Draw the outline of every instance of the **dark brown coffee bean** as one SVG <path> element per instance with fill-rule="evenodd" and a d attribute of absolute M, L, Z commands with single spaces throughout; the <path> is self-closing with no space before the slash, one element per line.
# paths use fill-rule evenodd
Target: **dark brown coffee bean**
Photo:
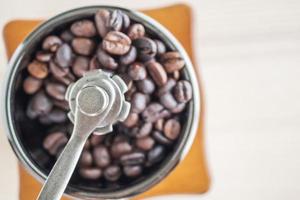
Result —
<path fill-rule="evenodd" d="M 117 142 L 115 140 L 111 147 L 111 153 L 114 158 L 118 158 L 123 155 L 126 154 L 130 153 L 132 151 L 132 147 L 127 141 L 123 141 Z"/>
<path fill-rule="evenodd" d="M 141 152 L 135 152 L 121 156 L 120 161 L 122 165 L 136 165 L 143 164 L 145 160 L 145 154 Z"/>
<path fill-rule="evenodd" d="M 49 154 L 53 156 L 58 154 L 60 150 L 64 148 L 64 147 L 68 141 L 67 137 L 66 136 L 63 132 L 53 132 L 48 135 L 43 142 L 43 146 L 49 153 Z"/>
<path fill-rule="evenodd" d="M 147 106 L 147 108 L 143 111 L 142 115 L 143 119 L 147 122 L 152 122 L 152 123 L 162 118 L 164 118 L 170 116 L 170 112 L 165 109 L 164 108 L 161 104 L 157 103 L 152 103 Z"/>
<path fill-rule="evenodd" d="M 147 164 L 148 166 L 152 166 L 153 164 L 157 163 L 163 159 L 165 155 L 165 148 L 161 145 L 156 145 L 155 147 L 148 152 L 147 157 Z"/>
<path fill-rule="evenodd" d="M 139 90 L 140 91 L 145 94 L 152 94 L 155 90 L 155 85 L 151 79 L 147 78 L 145 78 L 145 79 L 138 82 L 137 85 L 137 86 Z"/>
<path fill-rule="evenodd" d="M 62 109 L 66 111 L 69 111 L 69 103 L 65 100 L 62 101 L 54 99 L 52 101 L 55 106 L 57 106 L 57 107 Z"/>
<path fill-rule="evenodd" d="M 67 75 L 61 77 L 59 76 L 55 76 L 55 79 L 60 82 L 66 85 L 67 86 L 74 82 L 75 80 L 75 78 L 73 74 L 71 73 L 70 73 L 66 74 Z"/>
<path fill-rule="evenodd" d="M 129 75 L 125 73 L 121 73 L 120 75 L 119 73 L 119 77 L 121 77 L 123 81 L 124 81 L 127 86 L 128 90 L 132 87 L 133 83 L 132 79 Z"/>
<path fill-rule="evenodd" d="M 175 113 L 180 113 L 181 112 L 185 109 L 186 103 L 178 103 L 176 107 L 170 110 L 171 112 L 177 114 Z"/>
<path fill-rule="evenodd" d="M 100 144 L 104 141 L 105 137 L 105 136 L 102 135 L 92 134 L 90 140 L 91 145 L 94 147 Z"/>
<path fill-rule="evenodd" d="M 171 78 L 172 79 L 168 79 L 167 83 L 161 87 L 159 89 L 157 93 L 158 96 L 160 96 L 166 93 L 171 91 L 175 86 L 176 85 L 176 81 L 175 80 Z"/>
<path fill-rule="evenodd" d="M 34 60 L 34 61 L 30 63 L 27 67 L 27 69 L 30 74 L 31 75 L 36 78 L 41 79 L 45 79 L 43 78 L 47 77 L 48 73 L 48 68 L 46 63 L 41 62 Z"/>
<path fill-rule="evenodd" d="M 79 166 L 82 167 L 89 167 L 91 166 L 93 162 L 93 158 L 91 153 L 89 151 L 85 150 L 83 150 L 83 151 L 80 158 L 79 162 Z"/>
<path fill-rule="evenodd" d="M 145 67 L 142 63 L 135 62 L 131 64 L 128 69 L 128 73 L 129 75 L 132 79 L 137 81 L 138 80 L 142 80 L 146 78 L 147 74 Z"/>
<path fill-rule="evenodd" d="M 122 11 L 118 10 L 113 10 L 110 14 L 109 21 L 108 19 L 108 24 L 109 30 L 120 31 L 122 27 L 123 20 Z"/>
<path fill-rule="evenodd" d="M 165 120 L 163 118 L 158 120 L 157 120 L 154 125 L 154 126 L 156 130 L 163 131 L 164 123 Z"/>
<path fill-rule="evenodd" d="M 117 69 L 118 65 L 118 64 L 115 60 L 114 58 L 109 55 L 103 50 L 101 46 L 99 46 L 96 54 L 98 60 L 101 65 L 107 69 L 113 70 Z"/>
<path fill-rule="evenodd" d="M 102 170 L 98 168 L 80 168 L 79 170 L 79 174 L 84 178 L 91 180 L 96 180 L 100 178 L 102 174 Z"/>
<path fill-rule="evenodd" d="M 180 72 L 178 71 L 174 71 L 172 75 L 172 76 L 177 82 L 180 78 Z"/>
<path fill-rule="evenodd" d="M 62 68 L 55 63 L 56 62 L 50 61 L 49 65 L 49 69 L 52 74 L 56 77 L 62 77 L 68 74 L 69 72 L 69 68 Z"/>
<path fill-rule="evenodd" d="M 51 110 L 53 106 L 53 104 L 51 100 L 46 96 L 44 92 L 37 92 L 30 101 L 29 106 L 31 106 L 32 110 L 34 110 L 37 114 L 38 115 L 43 115 L 48 114 Z"/>
<path fill-rule="evenodd" d="M 191 85 L 188 81 L 182 80 L 176 84 L 176 85 L 174 89 L 174 95 L 177 101 L 183 103 L 185 103 L 189 101 L 192 97 L 192 89 Z"/>
<path fill-rule="evenodd" d="M 159 143 L 163 145 L 169 145 L 173 142 L 167 138 L 159 131 L 154 131 L 152 134 L 153 138 Z"/>
<path fill-rule="evenodd" d="M 162 65 L 157 62 L 153 61 L 152 62 L 148 62 L 146 66 L 147 66 L 148 71 L 150 75 L 156 84 L 161 87 L 162 86 L 166 84 L 168 78 L 166 72 L 162 66 Z"/>
<path fill-rule="evenodd" d="M 102 146 L 98 146 L 94 148 L 93 153 L 94 161 L 97 166 L 103 168 L 108 166 L 111 162 L 110 154 L 109 153 L 107 147 L 100 145 Z"/>
<path fill-rule="evenodd" d="M 65 42 L 69 43 L 73 40 L 74 36 L 70 30 L 66 30 L 64 31 L 60 34 L 60 38 Z"/>
<path fill-rule="evenodd" d="M 148 61 L 155 57 L 155 56 L 157 52 L 157 47 L 154 41 L 146 37 L 143 37 L 133 40 L 133 47 L 134 45 L 137 49 L 139 59 L 144 62 Z"/>
<path fill-rule="evenodd" d="M 131 103 L 131 111 L 135 113 L 139 113 L 143 112 L 146 107 L 147 103 L 147 98 L 145 94 L 137 92 L 138 93 L 136 93 L 132 96 Z"/>
<path fill-rule="evenodd" d="M 84 74 L 85 73 L 89 70 L 89 59 L 87 57 L 81 56 L 77 56 L 74 60 L 74 62 L 72 68 L 74 74 L 78 77 L 82 77 Z"/>
<path fill-rule="evenodd" d="M 96 29 L 96 28 L 93 22 L 89 20 L 82 20 L 75 22 L 72 24 L 70 29 L 72 33 L 76 36 L 81 37 L 91 37 L 95 36 L 97 32 Z"/>
<path fill-rule="evenodd" d="M 35 56 L 38 61 L 43 62 L 48 62 L 50 61 L 52 57 L 52 53 L 48 52 L 41 51 L 37 52 Z"/>
<path fill-rule="evenodd" d="M 98 31 L 98 32 L 103 39 L 105 36 L 110 30 L 108 26 L 110 17 L 110 12 L 108 10 L 104 9 L 100 9 L 96 12 L 95 17 L 95 24 Z"/>
<path fill-rule="evenodd" d="M 183 68 L 185 64 L 185 62 L 184 60 L 178 52 L 172 51 L 174 52 L 169 52 L 162 54 L 160 58 L 161 62 L 163 65 L 165 69 L 168 73 L 174 73 L 172 72 L 177 71 Z"/>
<path fill-rule="evenodd" d="M 165 45 L 161 40 L 155 39 L 154 42 L 156 43 L 157 49 L 157 54 L 160 55 L 166 52 L 166 46 Z"/>
<path fill-rule="evenodd" d="M 136 141 L 136 146 L 140 149 L 144 151 L 148 151 L 153 148 L 154 144 L 155 144 L 155 142 L 152 137 L 145 137 L 141 138 L 138 138 Z"/>
<path fill-rule="evenodd" d="M 124 142 L 129 142 L 129 141 L 128 137 L 122 134 L 119 134 L 115 136 L 113 140 L 113 143 Z"/>
<path fill-rule="evenodd" d="M 142 167 L 140 165 L 136 165 L 134 166 L 124 166 L 123 170 L 125 175 L 128 177 L 137 177 L 137 176 L 141 175 L 142 171 Z"/>
<path fill-rule="evenodd" d="M 181 130 L 181 126 L 180 124 L 177 120 L 173 119 L 168 119 L 170 120 L 167 120 L 164 126 L 164 133 L 167 138 L 173 140 L 177 139 L 179 135 Z"/>
<path fill-rule="evenodd" d="M 131 40 L 135 40 L 135 39 L 143 37 L 145 34 L 145 29 L 143 25 L 141 24 L 136 23 L 136 24 L 131 25 L 128 30 L 127 34 Z"/>
<path fill-rule="evenodd" d="M 52 97 L 58 100 L 63 100 L 65 99 L 65 95 L 66 89 L 67 89 L 65 85 L 58 83 L 50 82 L 46 84 L 46 90 L 47 94 L 48 94 Z"/>
<path fill-rule="evenodd" d="M 89 70 L 91 70 L 100 69 L 101 67 L 99 62 L 96 56 L 94 56 L 90 59 L 89 66 Z"/>
<path fill-rule="evenodd" d="M 74 38 L 72 41 L 72 46 L 75 52 L 81 55 L 88 56 L 93 52 L 95 48 L 95 44 L 93 40 L 86 38 Z"/>
<path fill-rule="evenodd" d="M 49 50 L 53 52 L 55 52 L 59 47 L 62 43 L 61 39 L 58 37 L 54 35 L 49 35 L 51 36 L 46 37 L 43 42 L 42 46 L 43 50 Z"/>
<path fill-rule="evenodd" d="M 168 92 L 164 94 L 159 97 L 160 103 L 166 108 L 170 110 L 175 108 L 177 106 L 177 102 L 174 97 L 171 93 Z"/>
<path fill-rule="evenodd" d="M 25 93 L 29 94 L 33 94 L 37 92 L 41 87 L 43 83 L 44 82 L 40 79 L 37 79 L 31 76 L 29 76 L 24 80 L 23 85 L 23 90 L 24 88 Z"/>
<path fill-rule="evenodd" d="M 135 135 L 136 138 L 142 138 L 148 136 L 151 132 L 153 127 L 152 123 L 147 122 L 143 124 L 142 125 L 139 129 Z"/>
<path fill-rule="evenodd" d="M 102 42 L 102 48 L 109 53 L 115 55 L 122 55 L 126 54 L 129 50 L 131 46 L 131 41 L 129 37 L 123 33 L 121 32 L 115 31 L 111 31 L 107 33 Z"/>
<path fill-rule="evenodd" d="M 122 13 L 122 23 L 123 21 L 122 25 L 122 29 L 125 31 L 129 28 L 130 24 L 130 22 L 131 22 L 129 17 L 128 16 L 128 15 L 123 12 Z"/>
<path fill-rule="evenodd" d="M 131 46 L 130 50 L 124 55 L 120 56 L 120 59 L 119 60 L 121 65 L 128 65 L 135 61 L 137 56 L 137 51 L 135 47 L 133 46 Z"/>
<path fill-rule="evenodd" d="M 61 67 L 69 67 L 72 63 L 73 55 L 71 47 L 67 44 L 66 43 L 62 45 L 58 48 L 58 49 L 56 53 L 56 57 L 55 57 L 57 64 Z"/>
<path fill-rule="evenodd" d="M 116 181 L 120 178 L 121 174 L 121 170 L 119 166 L 117 165 L 112 165 L 108 167 L 104 170 L 104 176 L 106 180 L 111 181 Z"/>
<path fill-rule="evenodd" d="M 129 128 L 134 126 L 137 125 L 137 124 L 139 120 L 139 115 L 136 113 L 130 112 L 132 113 L 129 113 L 125 121 L 123 121 L 123 124 L 127 127 Z"/>
<path fill-rule="evenodd" d="M 48 114 L 40 116 L 39 119 L 40 123 L 47 125 L 54 123 L 62 123 L 66 121 L 67 120 L 67 116 L 65 112 L 65 111 L 55 108 L 57 109 L 50 110 L 52 111 Z"/>

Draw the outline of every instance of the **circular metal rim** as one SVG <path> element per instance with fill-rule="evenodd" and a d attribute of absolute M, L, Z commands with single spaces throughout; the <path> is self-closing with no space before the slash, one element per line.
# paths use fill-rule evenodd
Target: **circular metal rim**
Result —
<path fill-rule="evenodd" d="M 8 66 L 8 70 L 3 92 L 4 103 L 2 104 L 4 112 L 3 120 L 3 124 L 6 130 L 7 136 L 12 147 L 16 155 L 28 171 L 38 180 L 43 183 L 46 178 L 46 176 L 30 159 L 23 150 L 22 145 L 16 133 L 12 120 L 10 98 L 12 94 L 12 87 L 16 73 L 22 57 L 25 55 L 26 48 L 35 37 L 41 33 L 46 27 L 55 26 L 54 24 L 69 17 L 84 14 L 91 13 L 101 8 L 112 9 L 119 9 L 127 13 L 130 17 L 139 21 L 143 21 L 148 27 L 158 35 L 173 48 L 180 52 L 186 63 L 186 68 L 193 90 L 193 99 L 189 104 L 189 117 L 185 129 L 185 136 L 180 143 L 177 150 L 172 154 L 172 159 L 163 165 L 161 169 L 156 171 L 149 177 L 138 184 L 116 192 L 101 193 L 83 192 L 73 191 L 71 187 L 66 188 L 65 194 L 75 197 L 88 199 L 101 198 L 109 199 L 124 198 L 136 195 L 145 191 L 154 186 L 170 173 L 175 166 L 186 156 L 191 146 L 196 135 L 198 124 L 200 117 L 200 91 L 194 68 L 189 57 L 184 49 L 174 36 L 164 27 L 155 20 L 139 12 L 126 9 L 121 7 L 96 5 L 94 6 L 82 7 L 64 12 L 51 18 L 43 23 L 27 36 L 25 40 L 18 46 L 10 60 Z"/>

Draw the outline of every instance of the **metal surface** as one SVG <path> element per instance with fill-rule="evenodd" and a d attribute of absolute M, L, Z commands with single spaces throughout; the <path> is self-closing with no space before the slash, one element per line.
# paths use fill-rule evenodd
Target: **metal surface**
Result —
<path fill-rule="evenodd" d="M 193 99 L 188 105 L 188 114 L 181 137 L 174 149 L 165 159 L 161 166 L 153 173 L 147 176 L 142 180 L 130 185 L 122 187 L 117 190 L 111 191 L 105 191 L 101 190 L 97 191 L 79 187 L 75 185 L 69 185 L 66 189 L 65 194 L 75 198 L 86 199 L 116 199 L 134 196 L 147 190 L 159 182 L 170 173 L 175 166 L 185 157 L 189 150 L 195 137 L 200 116 L 200 92 L 195 71 L 190 59 L 182 46 L 172 34 L 158 22 L 151 18 L 139 12 L 126 9 L 120 7 L 106 6 L 89 6 L 68 11 L 60 14 L 48 20 L 42 24 L 30 34 L 16 50 L 9 63 L 8 69 L 3 98 L 5 103 L 3 104 L 4 124 L 9 141 L 18 158 L 26 169 L 38 180 L 43 183 L 47 177 L 47 170 L 39 166 L 29 153 L 29 150 L 24 147 L 23 142 L 17 129 L 14 123 L 12 102 L 14 98 L 17 77 L 20 70 L 26 61 L 26 57 L 32 48 L 44 37 L 56 27 L 64 26 L 64 24 L 79 19 L 93 15 L 99 8 L 114 9 L 119 9 L 126 13 L 129 17 L 137 22 L 144 24 L 146 28 L 156 34 L 167 44 L 170 49 L 179 51 L 185 61 L 186 65 L 183 71 L 184 78 L 191 82 L 193 90 Z"/>
<path fill-rule="evenodd" d="M 111 75 L 100 70 L 95 70 L 87 73 L 80 79 L 76 82 L 70 85 L 66 93 L 66 99 L 69 103 L 71 110 L 69 113 L 69 117 L 74 124 L 74 129 L 68 143 L 56 162 L 49 175 L 38 197 L 39 200 L 59 200 L 63 194 L 71 177 L 82 152 L 85 143 L 89 136 L 95 129 L 102 134 L 108 133 L 112 131 L 112 125 L 119 121 L 123 121 L 127 116 L 131 105 L 125 101 L 124 93 L 127 91 L 127 86 L 120 77 L 116 76 L 110 77 Z"/>

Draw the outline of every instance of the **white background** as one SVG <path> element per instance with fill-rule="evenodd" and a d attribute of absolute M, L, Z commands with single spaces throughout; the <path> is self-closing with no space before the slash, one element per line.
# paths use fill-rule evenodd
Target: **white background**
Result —
<path fill-rule="evenodd" d="M 206 143 L 210 171 L 212 176 L 211 190 L 206 194 L 201 196 L 201 199 L 250 200 L 297 200 L 300 196 L 300 103 L 300 0 L 207 0 L 193 1 L 180 1 L 188 3 L 194 8 L 194 44 L 197 61 L 200 66 L 206 94 L 207 106 L 205 143 Z M 9 0 L 0 2 L 0 29 L 8 21 L 15 18 L 46 18 L 68 9 L 84 5 L 99 4 L 107 3 L 130 8 L 146 8 L 169 4 L 175 2 L 170 0 L 133 0 L 129 1 L 77 0 L 64 1 L 52 0 Z M 4 133 L 0 137 L 0 199 L 16 200 L 18 195 L 17 184 L 18 178 L 16 160 L 9 146 Z M 6 62 L 3 41 L 0 40 L 0 70 L 2 75 Z"/>

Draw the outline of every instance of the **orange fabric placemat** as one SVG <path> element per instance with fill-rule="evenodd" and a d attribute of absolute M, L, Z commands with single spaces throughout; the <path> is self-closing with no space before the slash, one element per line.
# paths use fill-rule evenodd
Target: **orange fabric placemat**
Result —
<path fill-rule="evenodd" d="M 150 196 L 181 193 L 188 193 L 199 194 L 207 191 L 210 183 L 206 166 L 204 154 L 203 137 L 203 129 L 204 109 L 203 92 L 201 98 L 202 103 L 201 110 L 201 119 L 200 117 L 198 132 L 192 147 L 186 158 L 161 182 L 146 192 L 135 197 L 135 199 L 142 199 Z M 188 6 L 181 4 L 177 4 L 172 6 L 157 9 L 142 11 L 157 20 L 172 32 L 185 48 L 192 60 L 193 60 L 192 50 L 191 31 L 191 10 Z M 7 50 L 8 58 L 12 55 L 17 46 L 23 41 L 27 34 L 31 32 L 42 20 L 15 20 L 6 24 L 4 28 L 4 38 Z M 32 176 L 25 171 L 21 165 L 19 166 L 20 173 L 20 200 L 30 200 L 35 199 L 41 187 L 40 183 L 35 180 Z M 200 71 L 196 68 L 198 75 Z M 65 200 L 68 198 L 62 198 Z"/>

